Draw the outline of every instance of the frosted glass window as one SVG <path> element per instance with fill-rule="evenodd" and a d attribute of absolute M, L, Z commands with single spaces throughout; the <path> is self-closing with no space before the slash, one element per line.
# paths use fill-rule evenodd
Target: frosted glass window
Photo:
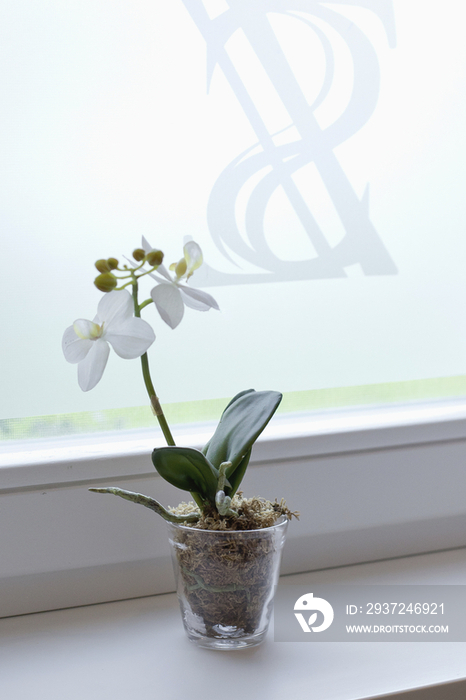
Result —
<path fill-rule="evenodd" d="M 43 415 L 63 432 L 76 429 L 70 414 L 82 413 L 82 430 L 106 421 L 112 410 L 116 426 L 152 420 L 147 408 L 124 412 L 147 404 L 138 361 L 125 361 L 112 354 L 101 383 L 87 395 L 78 388 L 75 370 L 61 354 L 61 334 L 77 317 L 92 318 L 101 294 L 92 286 L 95 259 L 129 254 L 143 235 L 171 261 L 178 260 L 186 234 L 202 245 L 206 264 L 191 281 L 216 297 L 222 313 L 188 310 L 180 327 L 172 332 L 149 306 L 144 317 L 154 325 L 157 338 L 149 353 L 157 393 L 176 421 L 209 416 L 237 391 L 251 387 L 283 390 L 285 409 L 466 394 L 465 253 L 466 53 L 460 4 L 453 0 L 372 0 L 329 2 L 302 0 L 182 0 L 164 3 L 142 0 L 83 0 L 60 3 L 19 0 L 3 5 L 0 27 L 1 143 L 0 217 L 2 253 L 1 425 L 4 437 L 15 437 L 20 418 L 33 434 Z"/>

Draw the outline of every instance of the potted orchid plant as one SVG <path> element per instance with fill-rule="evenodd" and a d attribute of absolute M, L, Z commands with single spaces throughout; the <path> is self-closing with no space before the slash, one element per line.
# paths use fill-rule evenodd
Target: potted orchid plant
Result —
<path fill-rule="evenodd" d="M 172 485 L 190 494 L 192 500 L 169 510 L 151 497 L 115 487 L 91 488 L 93 492 L 115 495 L 151 509 L 167 521 L 183 621 L 189 638 L 200 645 L 212 648 L 231 649 L 260 643 L 267 632 L 274 586 L 278 575 L 281 550 L 288 521 L 293 515 L 283 501 L 274 503 L 258 497 L 247 498 L 238 490 L 247 469 L 253 445 L 277 409 L 283 395 L 275 391 L 242 390 L 228 404 L 212 437 L 201 451 L 176 445 L 152 381 L 147 351 L 156 338 L 151 325 L 141 318 L 141 312 L 153 304 L 163 321 L 173 329 L 181 322 L 186 307 L 201 311 L 219 308 L 214 298 L 204 291 L 189 286 L 188 281 L 203 262 L 201 248 L 193 240 L 185 243 L 182 258 L 167 269 L 163 264 L 163 252 L 152 247 L 143 236 L 142 247 L 133 251 L 132 258 L 122 265 L 116 258 L 101 259 L 94 263 L 99 273 L 93 282 L 104 295 L 98 305 L 97 314 L 93 320 L 77 319 L 64 333 L 62 346 L 66 361 L 77 364 L 79 386 L 84 392 L 93 389 L 101 379 L 112 347 L 116 354 L 123 359 L 140 359 L 143 379 L 152 409 L 168 446 L 152 450 L 152 461 L 157 472 Z M 139 297 L 141 281 L 155 281 L 149 297 L 141 301 Z"/>

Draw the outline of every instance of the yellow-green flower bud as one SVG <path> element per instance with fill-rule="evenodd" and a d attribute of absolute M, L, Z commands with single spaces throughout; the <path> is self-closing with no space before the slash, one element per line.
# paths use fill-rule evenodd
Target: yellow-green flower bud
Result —
<path fill-rule="evenodd" d="M 109 258 L 107 261 L 107 262 L 109 266 L 110 270 L 116 269 L 118 267 L 119 261 L 115 258 Z"/>
<path fill-rule="evenodd" d="M 146 259 L 150 266 L 157 266 L 161 265 L 163 260 L 164 256 L 163 252 L 159 250 L 152 250 L 147 254 Z"/>
<path fill-rule="evenodd" d="M 139 262 L 143 260 L 146 254 L 144 250 L 140 248 L 136 249 L 135 249 L 132 254 L 134 259 Z"/>
<path fill-rule="evenodd" d="M 98 271 L 102 273 L 109 272 L 111 268 L 110 267 L 108 261 L 104 259 L 100 259 L 95 262 L 95 266 Z"/>
<path fill-rule="evenodd" d="M 109 292 L 113 290 L 117 285 L 117 280 L 115 276 L 109 272 L 101 274 L 95 278 L 94 283 L 99 290 L 103 292 Z"/>

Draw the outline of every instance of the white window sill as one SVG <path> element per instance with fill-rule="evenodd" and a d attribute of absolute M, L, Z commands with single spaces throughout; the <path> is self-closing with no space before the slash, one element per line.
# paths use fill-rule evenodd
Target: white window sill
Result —
<path fill-rule="evenodd" d="M 390 697 L 394 700 L 463 700 L 466 695 L 466 643 L 275 643 L 271 631 L 262 647 L 238 652 L 212 652 L 198 649 L 187 641 L 181 622 L 176 596 L 169 594 L 0 620 L 0 636 L 2 671 L 0 684 L 3 697 L 18 700 L 30 700 L 31 696 L 57 700 L 80 700 L 84 697 L 102 700 L 126 700 L 136 696 L 201 699 L 221 682 L 221 697 L 225 700 L 236 700 L 239 692 L 264 700 L 278 700 L 284 697 L 318 700 L 357 700 Z M 466 548 L 452 551 L 298 575 L 285 580 L 294 583 L 323 583 L 464 584 L 466 577 Z"/>

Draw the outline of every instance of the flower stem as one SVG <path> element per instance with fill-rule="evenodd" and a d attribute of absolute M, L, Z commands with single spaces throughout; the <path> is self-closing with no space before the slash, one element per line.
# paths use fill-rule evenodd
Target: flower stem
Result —
<path fill-rule="evenodd" d="M 175 446 L 175 442 L 172 435 L 153 385 L 150 373 L 149 364 L 147 353 L 144 353 L 141 357 L 141 363 L 143 378 L 150 400 L 151 409 L 157 419 L 166 441 L 169 446 Z M 134 312 L 136 317 L 141 317 L 138 301 L 138 284 L 136 276 L 133 274 L 133 282 L 132 293 L 134 305 Z"/>
<path fill-rule="evenodd" d="M 152 298 L 150 298 L 141 303 L 139 306 L 140 311 L 147 306 L 153 302 Z"/>

